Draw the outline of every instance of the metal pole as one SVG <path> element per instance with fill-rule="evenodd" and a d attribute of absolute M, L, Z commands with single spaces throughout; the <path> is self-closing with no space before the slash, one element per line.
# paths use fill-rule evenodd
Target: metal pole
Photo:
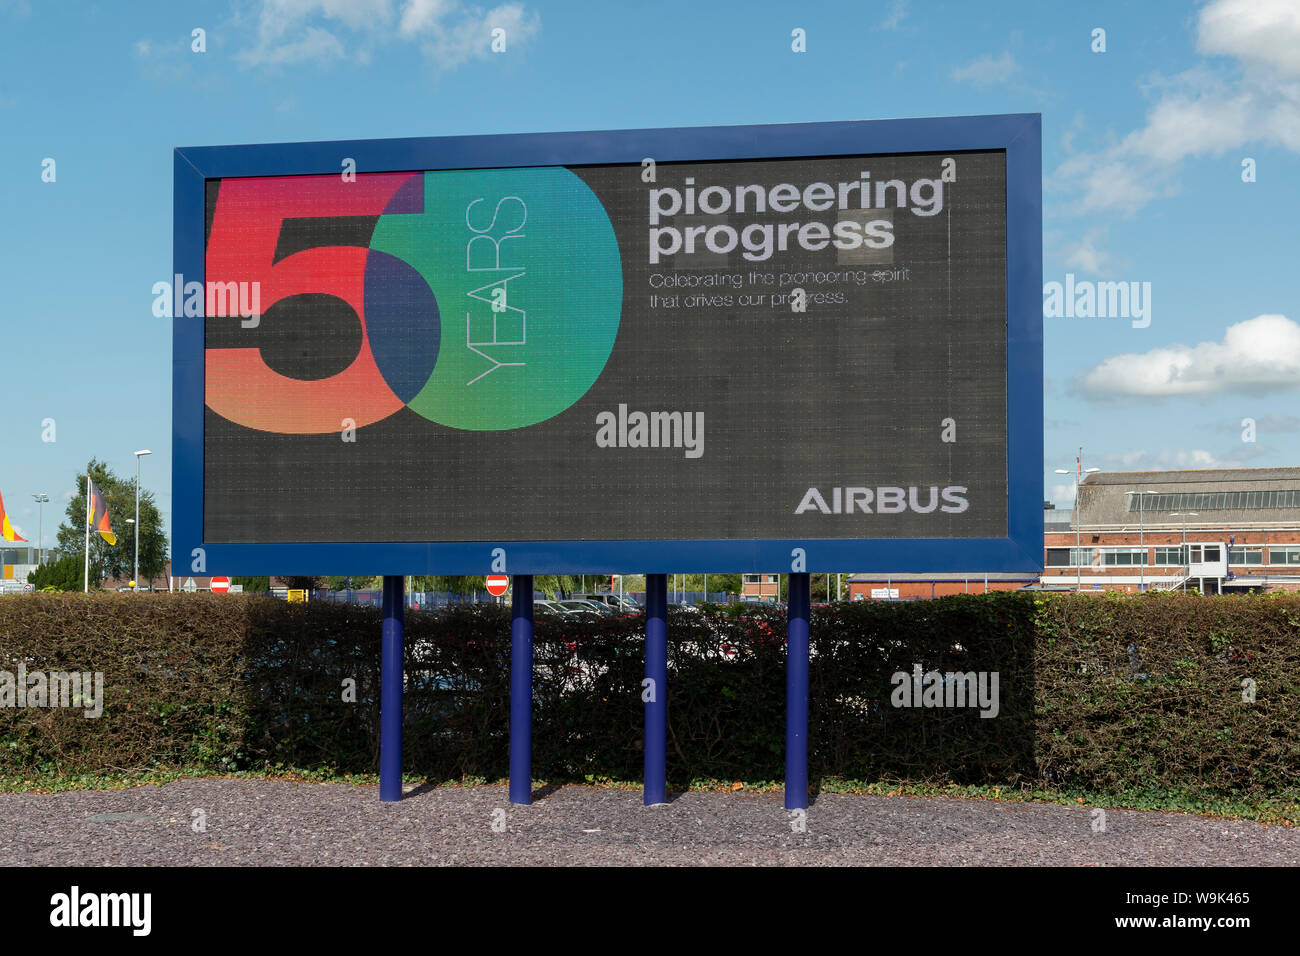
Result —
<path fill-rule="evenodd" d="M 1081 591 L 1081 549 L 1080 534 L 1079 511 L 1079 476 L 1076 470 L 1075 489 L 1075 495 L 1073 511 L 1074 522 L 1076 527 L 1076 547 L 1075 552 L 1076 574 L 1076 591 Z"/>
<path fill-rule="evenodd" d="M 140 456 L 136 454 L 137 468 L 137 473 L 135 487 L 135 520 L 134 525 L 135 549 L 132 584 L 132 589 L 138 592 L 138 562 L 139 540 L 139 494 L 140 472 Z"/>
<path fill-rule="evenodd" d="M 86 582 L 86 594 L 90 593 L 90 517 L 92 513 L 90 509 L 90 472 L 86 472 L 86 479 Z"/>
<path fill-rule="evenodd" d="M 402 778 L 404 613 L 404 580 L 402 576 L 384 575 L 382 584 L 381 720 L 380 763 L 380 798 L 382 802 L 395 802 L 401 800 Z"/>
<path fill-rule="evenodd" d="M 666 803 L 666 715 L 667 693 L 667 574 L 646 574 L 645 677 L 649 683 L 643 684 L 644 714 L 644 805 L 649 806 Z"/>
<path fill-rule="evenodd" d="M 1081 459 L 1082 455 L 1082 446 L 1080 446 L 1076 460 L 1075 487 L 1075 494 L 1073 508 L 1073 514 L 1076 531 L 1076 592 L 1081 591 L 1081 551 L 1080 528 L 1079 489 L 1081 479 L 1082 469 Z"/>
<path fill-rule="evenodd" d="M 1142 564 L 1140 567 L 1140 591 L 1145 591 L 1145 574 L 1146 554 L 1144 542 L 1144 507 L 1145 493 L 1140 493 L 1139 498 L 1140 543 L 1142 554 Z"/>
<path fill-rule="evenodd" d="M 785 806 L 786 810 L 807 809 L 808 802 L 809 630 L 810 574 L 805 573 L 791 573 L 789 580 L 789 592 L 786 691 L 787 695 L 786 722 L 786 771 Z"/>
<path fill-rule="evenodd" d="M 529 805 L 531 800 L 532 689 L 534 618 L 533 575 L 513 575 L 510 705 L 509 800 L 512 804 Z"/>

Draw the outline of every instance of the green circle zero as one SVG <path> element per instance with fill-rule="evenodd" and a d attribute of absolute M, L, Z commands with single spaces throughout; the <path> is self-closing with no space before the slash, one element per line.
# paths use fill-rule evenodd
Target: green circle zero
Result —
<path fill-rule="evenodd" d="M 581 179 L 561 166 L 536 168 L 424 172 L 424 212 L 385 214 L 378 221 L 370 247 L 405 260 L 420 273 L 434 293 L 441 320 L 441 344 L 433 372 L 408 406 L 426 419 L 457 429 L 500 430 L 525 427 L 549 419 L 575 404 L 595 383 L 610 356 L 617 335 L 622 305 L 622 267 L 614 230 L 600 201 Z"/>

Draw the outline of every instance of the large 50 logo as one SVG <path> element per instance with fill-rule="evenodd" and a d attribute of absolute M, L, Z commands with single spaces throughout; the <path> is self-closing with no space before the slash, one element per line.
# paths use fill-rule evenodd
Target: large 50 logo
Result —
<path fill-rule="evenodd" d="M 597 197 L 567 168 L 358 174 L 352 183 L 333 176 L 233 179 L 220 182 L 205 256 L 208 282 L 259 282 L 263 314 L 254 328 L 234 319 L 207 318 L 205 402 L 228 420 L 258 430 L 290 434 L 338 432 L 347 418 L 360 427 L 389 417 L 405 405 L 429 420 L 464 430 L 497 430 L 524 427 L 551 418 L 579 400 L 597 380 L 614 346 L 622 305 L 621 261 L 612 225 Z"/>

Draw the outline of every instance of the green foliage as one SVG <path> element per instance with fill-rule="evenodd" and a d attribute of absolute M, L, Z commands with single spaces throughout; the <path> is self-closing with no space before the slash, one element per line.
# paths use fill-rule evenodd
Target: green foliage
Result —
<path fill-rule="evenodd" d="M 1057 795 L 1127 806 L 1271 807 L 1269 819 L 1294 820 L 1300 754 L 1300 596 L 1201 598 L 1178 595 L 1036 595 L 1003 593 L 913 602 L 847 602 L 813 611 L 809 774 L 820 787 L 966 788 L 968 794 Z M 71 595 L 8 596 L 0 601 L 0 659 L 28 659 L 28 670 L 104 670 L 105 714 L 92 722 L 60 709 L 0 708 L 0 777 L 178 771 L 371 774 L 378 760 L 379 620 L 377 609 L 322 601 L 300 606 L 256 597 Z M 699 613 L 669 610 L 669 781 L 678 790 L 703 781 L 779 782 L 784 770 L 785 619 L 778 609 L 738 605 Z M 407 616 L 404 752 L 407 771 L 437 780 L 500 779 L 508 773 L 510 611 L 497 605 L 466 605 Z M 644 638 L 639 619 L 597 618 L 573 621 L 538 618 L 535 644 L 533 765 L 539 780 L 636 781 L 642 769 Z M 989 720 L 972 708 L 892 707 L 893 675 L 916 665 L 942 672 L 998 672 L 999 715 Z M 1244 678 L 1256 682 L 1256 700 L 1243 700 Z M 341 692 L 355 680 L 355 703 Z"/>
<path fill-rule="evenodd" d="M 279 585 L 292 590 L 319 590 L 324 588 L 325 578 L 318 576 L 284 576 L 276 579 Z"/>
<path fill-rule="evenodd" d="M 485 576 L 421 576 L 416 578 L 416 584 L 413 590 L 447 592 L 455 594 L 468 595 L 486 590 L 486 583 Z"/>
<path fill-rule="evenodd" d="M 83 559 L 76 556 L 70 555 L 41 565 L 28 574 L 28 582 L 34 585 L 36 590 L 47 593 L 51 591 L 62 592 L 83 590 L 85 581 Z M 92 565 L 91 572 L 92 580 L 101 580 L 101 573 Z"/>
<path fill-rule="evenodd" d="M 107 464 L 91 459 L 86 469 L 105 498 L 112 529 L 117 537 L 117 544 L 111 546 L 93 531 L 89 537 L 91 561 L 91 584 L 94 588 L 105 578 L 129 578 L 134 572 L 135 550 L 135 529 L 126 519 L 135 517 L 135 474 L 120 478 Z M 139 570 L 141 585 L 165 574 L 167 562 L 167 542 L 161 515 L 155 503 L 155 495 L 141 483 L 139 513 Z M 75 477 L 76 495 L 68 503 L 64 520 L 57 532 L 58 550 L 62 555 L 84 556 L 86 545 L 85 531 L 87 514 L 86 475 L 84 471 Z"/>
<path fill-rule="evenodd" d="M 267 592 L 271 591 L 270 578 L 266 576 L 255 577 L 232 577 L 231 580 L 232 585 L 242 586 L 245 592 Z"/>

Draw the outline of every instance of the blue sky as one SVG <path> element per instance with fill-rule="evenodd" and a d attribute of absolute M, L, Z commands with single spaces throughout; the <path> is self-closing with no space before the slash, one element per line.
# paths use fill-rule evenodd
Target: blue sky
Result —
<path fill-rule="evenodd" d="M 172 148 L 188 145 L 1042 112 L 1044 139 L 1044 280 L 1150 282 L 1150 324 L 1139 328 L 1126 318 L 1045 318 L 1046 496 L 1067 507 L 1072 490 L 1052 469 L 1071 468 L 1080 444 L 1085 465 L 1111 469 L 1296 465 L 1300 446 L 1300 314 L 1295 277 L 1300 266 L 1300 5 L 1291 0 L 1070 4 L 864 0 L 841 3 L 512 3 L 477 7 L 454 0 L 233 0 L 108 3 L 0 0 L 0 336 L 4 398 L 0 421 L 0 492 L 20 533 L 36 538 L 35 492 L 48 492 L 47 543 L 86 461 L 94 455 L 129 475 L 135 449 L 150 448 L 143 479 L 170 512 L 170 320 L 153 317 L 151 286 L 171 276 Z M 506 53 L 488 50 L 494 26 L 506 28 Z M 807 53 L 790 50 L 794 28 L 806 31 Z M 205 30 L 206 53 L 192 51 L 193 29 Z M 45 158 L 55 159 L 55 182 L 41 181 Z M 1255 420 L 1255 441 L 1243 441 L 1244 418 Z M 1092 51 L 1096 28 L 1105 30 L 1105 52 Z M 1242 181 L 1246 158 L 1254 160 L 1256 182 Z M 46 418 L 55 420 L 55 442 L 44 441 Z"/>

